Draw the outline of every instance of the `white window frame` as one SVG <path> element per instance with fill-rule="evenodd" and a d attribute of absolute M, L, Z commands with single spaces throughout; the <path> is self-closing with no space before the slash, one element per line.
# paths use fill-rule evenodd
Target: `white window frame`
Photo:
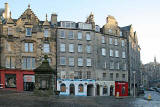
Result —
<path fill-rule="evenodd" d="M 45 28 L 44 31 L 44 37 L 49 37 L 49 29 Z"/>
<path fill-rule="evenodd" d="M 74 44 L 69 44 L 69 52 L 74 52 Z"/>
<path fill-rule="evenodd" d="M 110 49 L 110 56 L 113 57 L 113 51 L 114 50 Z"/>
<path fill-rule="evenodd" d="M 65 45 L 66 44 L 62 43 L 60 45 L 60 52 L 65 52 L 66 48 L 65 50 Z"/>
<path fill-rule="evenodd" d="M 115 57 L 119 57 L 119 51 L 117 50 L 115 50 Z"/>
<path fill-rule="evenodd" d="M 109 38 L 109 43 L 110 45 L 113 44 L 113 38 Z"/>
<path fill-rule="evenodd" d="M 125 40 L 121 40 L 122 47 L 126 46 L 125 45 Z"/>
<path fill-rule="evenodd" d="M 60 38 L 65 38 L 65 30 L 61 30 L 60 33 Z"/>
<path fill-rule="evenodd" d="M 100 50 L 102 51 L 102 55 L 105 56 L 106 56 L 106 50 L 107 49 L 103 48 Z"/>
<path fill-rule="evenodd" d="M 122 53 L 122 58 L 126 58 L 126 54 L 124 50 Z"/>
<path fill-rule="evenodd" d="M 82 40 L 83 35 L 82 32 L 79 31 L 77 35 L 77 39 L 80 40 Z"/>
<path fill-rule="evenodd" d="M 24 48 L 25 52 L 33 52 L 33 47 L 34 49 L 33 44 L 34 43 L 25 42 L 24 44 L 25 50 Z"/>
<path fill-rule="evenodd" d="M 91 64 L 92 62 L 91 58 L 87 58 L 86 61 L 86 66 L 88 66 L 88 67 L 93 65 Z"/>
<path fill-rule="evenodd" d="M 116 38 L 114 42 L 114 46 L 115 44 L 117 47 L 118 43 L 118 39 Z"/>
<path fill-rule="evenodd" d="M 115 67 L 118 71 L 119 69 L 119 62 L 115 63 L 115 65 L 117 67 Z"/>
<path fill-rule="evenodd" d="M 74 32 L 70 30 L 69 32 L 68 30 L 68 39 L 74 39 Z"/>
<path fill-rule="evenodd" d="M 78 52 L 83 52 L 83 45 L 82 44 L 78 44 Z"/>
<path fill-rule="evenodd" d="M 112 33 L 112 29 L 109 29 L 109 33 Z"/>
<path fill-rule="evenodd" d="M 32 28 L 28 27 L 26 29 L 26 36 L 32 36 Z M 28 31 L 30 28 L 30 33 L 28 33 Z"/>
<path fill-rule="evenodd" d="M 110 69 L 114 69 L 114 62 L 112 62 L 114 61 L 110 62 Z"/>
<path fill-rule="evenodd" d="M 83 66 L 83 58 L 78 58 L 78 66 Z"/>
<path fill-rule="evenodd" d="M 66 57 L 60 57 L 60 65 L 66 65 Z M 64 62 L 63 63 L 63 61 L 64 61 Z"/>
<path fill-rule="evenodd" d="M 91 45 L 86 45 L 86 51 L 87 53 L 91 53 Z"/>
<path fill-rule="evenodd" d="M 12 27 L 8 27 L 8 35 L 12 35 L 13 33 L 13 28 Z"/>
<path fill-rule="evenodd" d="M 105 43 L 105 37 L 103 36 L 101 36 L 101 43 Z"/>
<path fill-rule="evenodd" d="M 45 53 L 49 53 L 50 51 L 50 44 L 48 43 L 44 43 L 43 48 L 43 52 Z"/>
<path fill-rule="evenodd" d="M 90 32 L 86 32 L 86 40 L 89 41 L 91 40 L 91 37 Z"/>
<path fill-rule="evenodd" d="M 69 57 L 69 66 L 74 66 L 74 58 L 73 57 Z"/>

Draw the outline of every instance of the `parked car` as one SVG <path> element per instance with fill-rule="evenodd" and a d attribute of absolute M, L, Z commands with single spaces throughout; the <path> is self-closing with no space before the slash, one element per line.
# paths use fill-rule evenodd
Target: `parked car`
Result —
<path fill-rule="evenodd" d="M 160 88 L 157 88 L 156 91 L 159 92 L 160 92 Z"/>
<path fill-rule="evenodd" d="M 156 90 L 152 87 L 151 87 L 147 90 L 150 91 L 154 91 Z"/>

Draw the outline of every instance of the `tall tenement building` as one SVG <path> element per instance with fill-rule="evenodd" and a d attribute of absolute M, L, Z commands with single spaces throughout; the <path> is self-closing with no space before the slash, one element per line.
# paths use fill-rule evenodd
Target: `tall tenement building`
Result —
<path fill-rule="evenodd" d="M 1 43 L 0 41 L 1 51 L 1 59 L 0 63 L 2 67 L 9 69 L 30 70 L 34 69 L 40 65 L 43 59 L 43 56 L 47 54 L 49 58 L 50 65 L 57 70 L 57 90 L 59 90 L 61 95 L 69 95 L 71 94 L 83 96 L 90 95 L 116 95 L 118 91 L 119 95 L 128 95 L 128 89 L 132 88 L 133 75 L 132 71 L 136 71 L 137 76 L 135 77 L 139 78 L 138 75 L 140 67 L 140 48 L 138 44 L 137 34 L 133 30 L 132 25 L 121 27 L 118 26 L 118 23 L 114 17 L 109 15 L 106 19 L 106 24 L 102 28 L 95 24 L 93 12 L 89 15 L 85 22 L 61 21 L 57 21 L 57 14 L 52 14 L 49 22 L 46 14 L 46 21 L 40 21 L 30 8 L 30 6 L 26 9 L 24 13 L 17 19 L 12 19 L 7 2 L 5 5 L 5 9 L 0 9 L 0 17 L 1 15 L 0 25 Z M 138 80 L 137 83 L 138 86 Z"/>

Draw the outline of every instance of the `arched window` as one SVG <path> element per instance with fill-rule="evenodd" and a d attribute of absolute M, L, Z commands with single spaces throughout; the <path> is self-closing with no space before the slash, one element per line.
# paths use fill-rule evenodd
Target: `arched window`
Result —
<path fill-rule="evenodd" d="M 62 86 L 59 88 L 61 88 L 61 92 L 66 92 L 66 85 L 64 83 L 60 85 Z"/>
<path fill-rule="evenodd" d="M 79 84 L 78 88 L 79 92 L 83 92 L 84 91 L 83 86 L 82 84 Z"/>

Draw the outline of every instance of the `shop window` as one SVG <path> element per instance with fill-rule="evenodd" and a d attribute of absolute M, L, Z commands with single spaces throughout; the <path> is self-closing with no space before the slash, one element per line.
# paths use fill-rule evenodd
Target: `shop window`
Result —
<path fill-rule="evenodd" d="M 60 86 L 61 90 L 61 92 L 66 92 L 66 85 L 65 84 L 61 84 L 61 88 Z"/>
<path fill-rule="evenodd" d="M 83 92 L 84 91 L 83 86 L 82 84 L 79 84 L 78 90 L 80 91 L 78 92 Z"/>
<path fill-rule="evenodd" d="M 5 87 L 8 88 L 16 88 L 16 74 L 6 74 L 5 77 Z"/>

